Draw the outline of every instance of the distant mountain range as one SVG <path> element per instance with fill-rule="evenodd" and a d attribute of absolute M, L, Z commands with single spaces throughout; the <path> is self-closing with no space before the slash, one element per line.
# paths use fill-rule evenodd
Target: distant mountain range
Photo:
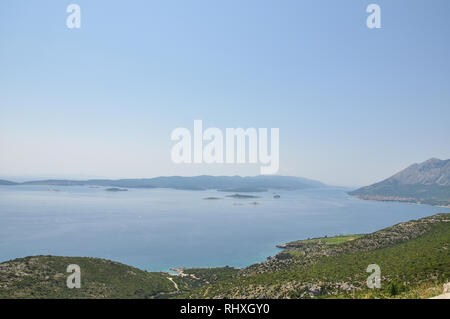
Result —
<path fill-rule="evenodd" d="M 0 185 L 16 185 L 19 183 L 11 182 L 12 181 L 3 180 L 0 179 Z"/>
<path fill-rule="evenodd" d="M 271 189 L 281 189 L 290 190 L 312 188 L 327 186 L 321 182 L 300 177 L 264 175 L 252 177 L 230 176 L 212 176 L 202 175 L 204 176 L 186 177 L 177 176 L 152 178 L 146 179 L 121 179 L 117 180 L 101 179 L 79 180 L 45 180 L 31 181 L 20 183 L 16 183 L 4 180 L 0 180 L 0 185 L 40 185 L 63 186 L 79 186 L 83 185 L 128 188 L 166 188 L 188 190 L 199 190 L 216 189 L 220 191 L 231 192 L 262 192 Z"/>
<path fill-rule="evenodd" d="M 385 180 L 356 190 L 349 193 L 363 199 L 411 202 L 436 205 L 450 206 L 450 159 L 442 160 L 433 158 L 421 163 L 412 165 Z"/>

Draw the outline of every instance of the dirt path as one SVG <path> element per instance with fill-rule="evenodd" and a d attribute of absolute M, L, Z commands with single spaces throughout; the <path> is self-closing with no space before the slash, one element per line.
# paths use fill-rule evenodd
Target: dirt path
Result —
<path fill-rule="evenodd" d="M 179 291 L 179 288 L 177 284 L 171 277 L 167 277 L 167 279 L 173 283 L 176 290 Z"/>

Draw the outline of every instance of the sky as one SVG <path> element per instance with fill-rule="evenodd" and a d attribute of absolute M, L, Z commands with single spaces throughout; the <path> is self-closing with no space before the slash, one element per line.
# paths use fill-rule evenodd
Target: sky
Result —
<path fill-rule="evenodd" d="M 136 178 L 177 175 L 259 175 L 260 164 L 174 164 L 170 156 L 172 147 L 171 132 L 179 126 L 193 130 L 194 120 L 202 120 L 204 128 L 280 128 L 280 166 L 278 174 L 308 177 L 333 185 L 360 186 L 377 182 L 412 164 L 434 157 L 448 159 L 450 155 L 450 0 L 347 1 L 323 0 L 233 0 L 65 1 L 1 0 L 0 5 L 0 176 L 14 178 L 50 177 L 73 177 Z M 73 2 L 81 7 L 81 29 L 68 29 L 66 7 Z M 366 7 L 373 2 L 381 7 L 381 29 L 368 29 Z"/>

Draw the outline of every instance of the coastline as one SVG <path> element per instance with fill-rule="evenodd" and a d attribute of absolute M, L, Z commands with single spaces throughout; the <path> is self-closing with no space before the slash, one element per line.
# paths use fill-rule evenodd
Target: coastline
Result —
<path fill-rule="evenodd" d="M 442 298 L 447 296 L 441 294 L 442 281 L 446 279 L 446 259 L 439 258 L 439 250 L 448 246 L 450 213 L 441 213 L 393 225 L 367 234 L 329 236 L 305 239 L 277 245 L 285 249 L 280 253 L 269 257 L 265 261 L 240 269 L 228 266 L 211 268 L 195 268 L 173 267 L 169 269 L 176 273 L 160 272 L 150 272 L 121 263 L 106 259 L 90 257 L 71 257 L 44 255 L 19 258 L 0 263 L 0 275 L 7 280 L 0 289 L 0 295 L 9 298 L 20 298 L 24 296 L 51 298 L 77 298 L 82 297 L 119 298 L 125 296 L 133 298 L 220 298 L 230 299 L 243 297 L 258 298 L 262 292 L 251 283 L 256 280 L 267 288 L 264 294 L 274 299 L 294 298 L 336 297 L 373 298 L 377 296 L 383 298 L 399 297 L 404 298 Z M 365 279 L 366 268 L 375 258 L 381 266 L 394 262 L 395 268 L 388 270 L 383 280 L 385 289 L 375 292 L 367 288 L 361 274 Z M 83 269 L 88 269 L 86 276 L 89 289 L 71 292 L 57 282 L 66 278 L 66 268 L 68 264 L 77 264 Z M 407 274 L 412 282 L 404 284 L 391 279 L 398 271 Z M 286 280 L 283 275 L 287 270 L 293 277 L 283 284 L 284 290 L 273 290 L 280 280 Z M 345 265 L 349 261 L 353 262 L 357 260 L 355 269 L 342 268 L 336 273 L 336 263 Z M 439 274 L 436 280 L 428 278 L 430 260 Z M 134 295 L 127 295 L 127 287 L 133 287 Z M 412 257 L 418 263 L 412 266 L 407 261 Z M 120 281 L 108 279 L 119 275 Z M 51 280 L 37 280 L 40 278 L 55 278 Z M 137 285 L 143 288 L 136 290 Z"/>
<path fill-rule="evenodd" d="M 353 195 L 348 193 L 350 196 L 363 200 L 377 201 L 386 202 L 394 202 L 405 203 L 421 205 L 425 205 L 444 208 L 450 208 L 450 203 L 449 205 L 435 204 L 427 202 L 428 200 L 412 198 L 400 197 L 391 196 L 371 195 Z"/>

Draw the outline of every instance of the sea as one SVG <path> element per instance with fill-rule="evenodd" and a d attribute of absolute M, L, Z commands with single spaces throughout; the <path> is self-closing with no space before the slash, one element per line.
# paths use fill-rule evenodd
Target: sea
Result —
<path fill-rule="evenodd" d="M 402 222 L 444 212 L 450 213 L 450 209 L 416 204 L 360 200 L 347 194 L 348 188 L 329 187 L 290 191 L 272 190 L 265 192 L 247 194 L 258 198 L 234 198 L 228 193 L 213 190 L 199 191 L 164 189 L 134 189 L 112 192 L 103 187 L 81 186 L 54 186 L 18 185 L 14 186 L 0 186 L 0 262 L 32 255 L 87 256 L 109 259 L 149 271 L 168 271 L 173 267 L 217 267 L 222 266 L 245 267 L 264 260 L 280 251 L 276 245 L 295 240 L 334 235 L 369 233 Z M 205 199 L 213 196 L 220 199 Z"/>

